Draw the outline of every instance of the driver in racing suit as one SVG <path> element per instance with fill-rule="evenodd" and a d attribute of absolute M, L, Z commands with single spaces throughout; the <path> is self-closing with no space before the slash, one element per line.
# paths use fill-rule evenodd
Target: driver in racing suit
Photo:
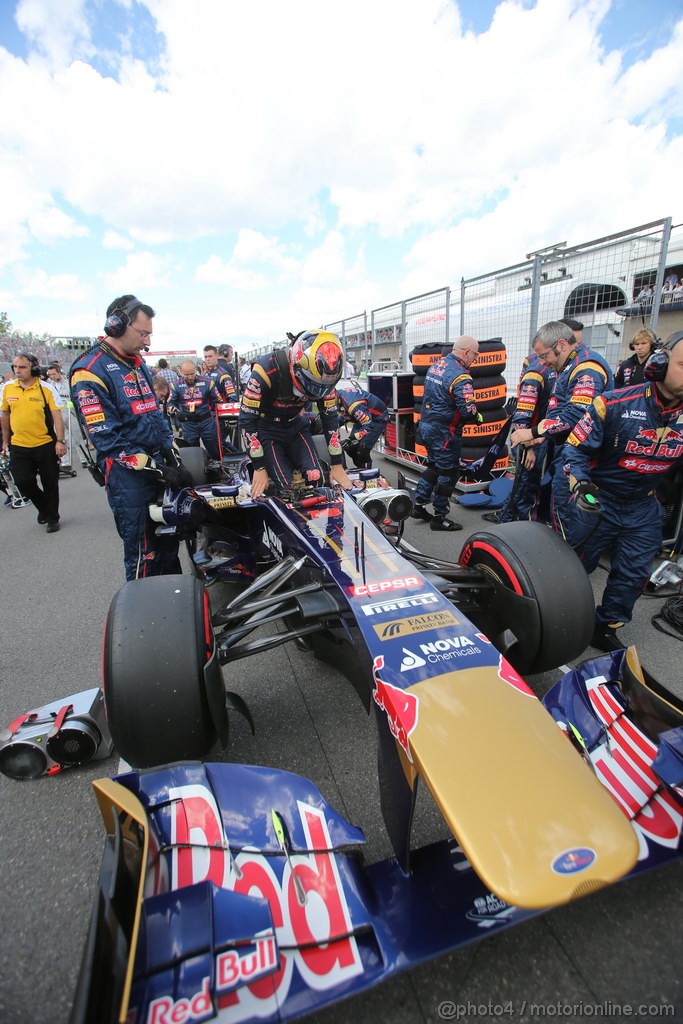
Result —
<path fill-rule="evenodd" d="M 153 390 L 151 373 L 139 355 L 152 335 L 153 309 L 131 294 L 115 299 L 107 309 L 106 338 L 75 362 L 71 370 L 70 380 L 72 400 L 88 438 L 97 451 L 97 463 L 104 477 L 108 500 L 123 544 L 126 580 L 181 572 L 177 537 L 157 536 L 147 507 L 156 501 L 161 480 L 178 489 L 191 483 L 191 476 L 179 463 L 173 448 L 173 439 L 169 424 L 159 408 Z"/>
<path fill-rule="evenodd" d="M 564 477 L 571 492 L 568 537 L 589 574 L 595 569 L 603 552 L 610 551 L 611 565 L 601 603 L 597 608 L 592 646 L 608 651 L 624 646 L 616 638 L 616 630 L 631 620 L 633 608 L 651 573 L 652 561 L 662 542 L 662 507 L 654 492 L 655 481 L 674 466 L 683 462 L 683 343 L 683 331 L 670 336 L 663 351 L 669 355 L 663 378 L 599 395 L 571 433 L 563 451 Z"/>
<path fill-rule="evenodd" d="M 346 452 L 358 468 L 371 468 L 371 450 L 384 431 L 389 420 L 388 408 L 382 400 L 369 392 L 359 389 L 337 390 L 337 407 L 343 421 L 353 423 L 351 434 L 346 446 Z"/>
<path fill-rule="evenodd" d="M 567 511 L 569 504 L 569 491 L 567 479 L 561 471 L 561 462 L 563 446 L 571 431 L 597 396 L 613 387 L 613 375 L 610 367 L 602 356 L 576 340 L 572 328 L 561 321 L 551 321 L 539 329 L 534 340 L 533 348 L 537 356 L 544 364 L 553 368 L 558 375 L 547 409 L 547 416 L 532 427 L 518 428 L 510 434 L 512 448 L 519 444 L 539 446 L 546 437 L 552 444 L 548 455 L 553 481 L 558 480 L 552 491 L 552 526 L 566 540 L 567 532 Z"/>
<path fill-rule="evenodd" d="M 303 331 L 291 340 L 290 349 L 280 349 L 254 361 L 241 403 L 239 425 L 249 439 L 249 451 L 253 469 L 251 493 L 255 499 L 266 491 L 270 478 L 281 489 L 290 489 L 294 470 L 298 469 L 309 486 L 323 485 L 323 470 L 313 442 L 310 419 L 304 412 L 308 403 L 315 400 L 318 408 L 330 458 L 330 483 L 348 489 L 352 486 L 343 465 L 335 389 L 343 368 L 343 349 L 337 336 L 324 330 Z"/>

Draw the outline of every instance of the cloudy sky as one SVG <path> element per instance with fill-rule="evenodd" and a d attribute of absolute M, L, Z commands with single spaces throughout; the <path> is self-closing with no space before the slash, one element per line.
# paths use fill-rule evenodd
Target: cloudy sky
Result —
<path fill-rule="evenodd" d="M 230 341 L 239 349 L 280 339 L 284 332 L 340 319 L 525 259 L 525 253 L 560 240 L 576 243 L 666 216 L 683 223 L 683 5 L 680 0 L 410 0 L 191 0 L 0 0 L 0 304 L 17 328 L 60 335 L 97 335 L 109 300 L 130 291 L 157 309 L 154 349 Z"/>

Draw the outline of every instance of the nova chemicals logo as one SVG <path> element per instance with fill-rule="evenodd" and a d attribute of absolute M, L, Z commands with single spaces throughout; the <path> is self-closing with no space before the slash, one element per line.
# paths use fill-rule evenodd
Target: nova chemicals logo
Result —
<path fill-rule="evenodd" d="M 415 654 L 404 647 L 403 650 L 404 657 L 401 663 L 400 671 L 406 671 L 419 668 L 426 665 L 426 661 L 418 655 Z"/>
<path fill-rule="evenodd" d="M 568 850 L 556 857 L 553 861 L 551 866 L 553 871 L 559 874 L 566 875 L 580 872 L 590 867 L 596 859 L 596 854 L 591 848 L 577 848 Z"/>

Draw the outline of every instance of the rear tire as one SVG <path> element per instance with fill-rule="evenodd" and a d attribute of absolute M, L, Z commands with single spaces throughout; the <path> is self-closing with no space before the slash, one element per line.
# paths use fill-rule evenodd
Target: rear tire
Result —
<path fill-rule="evenodd" d="M 114 596 L 106 622 L 103 658 L 104 693 L 108 722 L 116 749 L 131 766 L 143 768 L 185 759 L 198 759 L 208 754 L 217 737 L 216 723 L 225 722 L 225 693 L 217 660 L 206 593 L 202 584 L 192 576 L 168 575 L 127 582 Z"/>
<path fill-rule="evenodd" d="M 461 553 L 460 563 L 469 568 L 478 567 L 495 581 L 496 589 L 493 601 L 487 596 L 485 613 L 494 623 L 494 630 L 512 629 L 519 641 L 505 656 L 520 673 L 536 674 L 555 668 L 581 655 L 589 644 L 594 627 L 594 601 L 592 588 L 582 564 L 572 549 L 556 534 L 543 524 L 530 522 L 513 522 L 498 525 L 469 537 Z"/>

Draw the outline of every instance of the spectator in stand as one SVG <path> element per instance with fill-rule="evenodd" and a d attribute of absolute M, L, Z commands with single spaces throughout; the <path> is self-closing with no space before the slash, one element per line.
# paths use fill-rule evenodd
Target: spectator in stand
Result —
<path fill-rule="evenodd" d="M 649 357 L 654 351 L 657 345 L 657 338 L 655 332 L 649 328 L 641 328 L 635 334 L 629 347 L 634 354 L 620 364 L 614 378 L 614 389 L 619 389 L 643 383 L 645 379 L 644 374 L 644 367 Z"/>
<path fill-rule="evenodd" d="M 671 297 L 671 302 L 682 301 L 683 299 L 683 278 L 674 285 Z"/>
<path fill-rule="evenodd" d="M 174 370 L 170 368 L 166 359 L 162 357 L 158 361 L 156 374 L 162 377 L 171 385 L 172 385 L 178 382 L 179 378 L 178 374 Z"/>
<path fill-rule="evenodd" d="M 232 375 L 219 366 L 218 353 L 216 346 L 210 345 L 206 345 L 203 350 L 204 358 L 202 375 L 207 378 L 213 381 L 221 397 L 221 401 L 234 401 L 238 398 Z"/>
<path fill-rule="evenodd" d="M 653 290 L 651 285 L 644 283 L 636 297 L 635 302 L 647 302 L 652 299 L 653 294 Z"/>

